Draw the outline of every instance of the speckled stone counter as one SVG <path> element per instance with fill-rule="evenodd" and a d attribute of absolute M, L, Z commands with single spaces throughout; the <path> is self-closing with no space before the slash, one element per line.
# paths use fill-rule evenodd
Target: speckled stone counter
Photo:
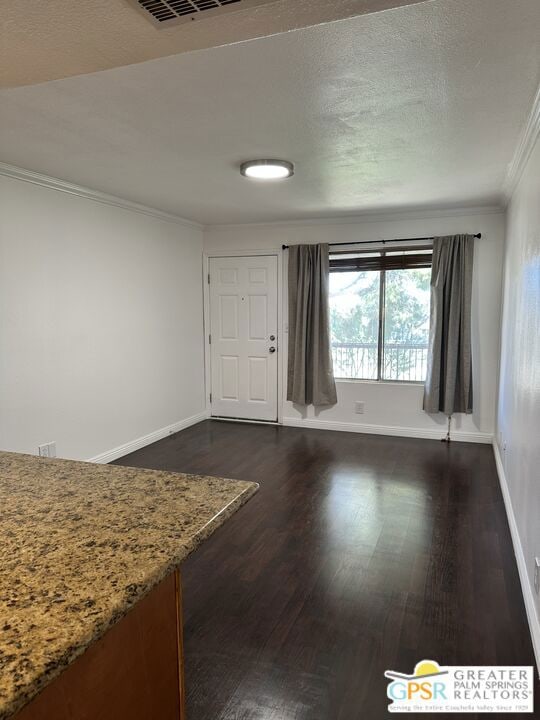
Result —
<path fill-rule="evenodd" d="M 258 484 L 249 482 L 61 460 L 50 460 L 27 455 L 0 452 L 0 720 L 11 717 L 131 608 L 141 598 L 171 572 L 205 539 L 256 492 Z"/>

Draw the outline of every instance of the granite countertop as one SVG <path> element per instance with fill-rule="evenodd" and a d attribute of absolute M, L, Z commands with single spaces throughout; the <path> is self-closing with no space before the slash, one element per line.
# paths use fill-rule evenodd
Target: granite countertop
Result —
<path fill-rule="evenodd" d="M 205 539 L 257 491 L 259 485 L 250 482 L 45 458 L 0 451 L 0 720 L 11 717 L 178 565 Z"/>

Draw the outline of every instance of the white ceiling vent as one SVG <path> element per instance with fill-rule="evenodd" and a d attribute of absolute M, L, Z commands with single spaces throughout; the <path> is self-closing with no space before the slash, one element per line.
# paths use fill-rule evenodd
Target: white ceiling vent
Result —
<path fill-rule="evenodd" d="M 158 26 L 167 26 L 184 22 L 188 22 L 200 18 L 232 11 L 237 11 L 274 2 L 276 0 L 130 0 L 131 4 L 142 10 L 148 19 Z"/>

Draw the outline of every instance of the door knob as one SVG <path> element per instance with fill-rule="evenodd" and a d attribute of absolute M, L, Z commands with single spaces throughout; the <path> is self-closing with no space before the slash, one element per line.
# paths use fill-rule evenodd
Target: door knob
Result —
<path fill-rule="evenodd" d="M 271 340 L 269 341 L 274 341 L 275 339 L 275 335 L 271 335 L 269 339 Z"/>
<path fill-rule="evenodd" d="M 269 349 L 270 354 L 271 353 L 274 353 L 276 350 L 277 349 L 273 346 L 272 345 Z"/>

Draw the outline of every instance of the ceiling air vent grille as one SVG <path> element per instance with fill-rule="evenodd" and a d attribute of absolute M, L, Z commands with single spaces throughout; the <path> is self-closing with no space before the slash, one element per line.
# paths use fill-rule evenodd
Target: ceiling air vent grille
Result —
<path fill-rule="evenodd" d="M 130 0 L 136 5 L 157 25 L 168 25 L 173 23 L 186 22 L 197 19 L 204 13 L 205 18 L 209 14 L 226 11 L 229 7 L 231 9 L 241 10 L 258 5 L 266 4 L 275 0 Z"/>

